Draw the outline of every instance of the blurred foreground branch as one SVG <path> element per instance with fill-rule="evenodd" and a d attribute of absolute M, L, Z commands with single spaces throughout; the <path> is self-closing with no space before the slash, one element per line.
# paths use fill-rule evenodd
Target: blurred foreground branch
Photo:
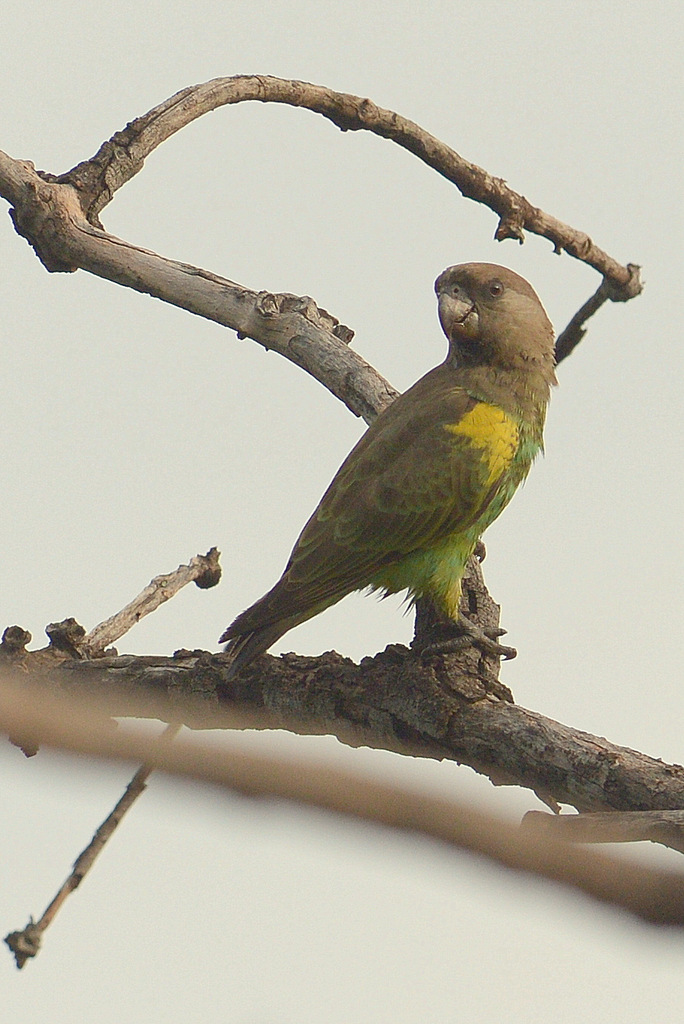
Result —
<path fill-rule="evenodd" d="M 523 826 L 532 834 L 542 834 L 573 843 L 620 843 L 640 841 L 650 841 L 660 843 L 684 854 L 684 810 L 660 810 L 656 811 L 643 811 L 581 814 L 577 815 L 556 815 L 535 811 L 528 812 L 523 819 Z"/>
<path fill-rule="evenodd" d="M 526 836 L 519 828 L 451 801 L 409 791 L 311 762 L 298 762 L 248 754 L 180 739 L 163 748 L 143 737 L 112 730 L 103 722 L 97 701 L 51 696 L 36 704 L 31 695 L 14 685 L 5 684 L 0 692 L 0 728 L 30 742 L 97 757 L 138 761 L 170 773 L 218 785 L 250 797 L 268 797 L 290 801 L 390 827 L 419 833 L 482 856 L 501 865 L 556 881 L 626 910 L 647 921 L 660 924 L 684 924 L 684 874 L 639 866 L 543 838 Z"/>

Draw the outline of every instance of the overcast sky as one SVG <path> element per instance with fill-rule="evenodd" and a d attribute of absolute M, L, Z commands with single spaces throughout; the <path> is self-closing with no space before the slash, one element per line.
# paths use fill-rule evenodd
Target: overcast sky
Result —
<path fill-rule="evenodd" d="M 642 264 L 647 290 L 634 302 L 602 308 L 581 347 L 561 368 L 548 419 L 545 457 L 487 537 L 486 578 L 519 657 L 501 673 L 520 705 L 668 761 L 682 761 L 682 291 L 682 6 L 676 2 L 346 2 L 54 2 L 4 0 L 0 73 L 0 149 L 58 174 L 90 155 L 115 131 L 180 88 L 221 75 L 259 73 L 298 78 L 363 95 L 414 120 L 562 220 L 586 231 L 617 260 Z M 681 998 L 684 940 L 429 844 L 278 807 L 258 805 L 153 777 L 150 788 L 48 934 L 43 953 L 18 975 L 8 954 L 0 957 L 0 1000 L 9 1019 L 100 1024 L 214 1020 L 237 1024 L 409 1024 L 674 1020 Z M 120 608 L 154 576 L 215 545 L 223 552 L 224 580 L 212 591 L 190 587 L 125 637 L 120 650 L 168 655 L 178 647 L 215 649 L 221 629 L 275 581 L 304 522 L 364 425 L 315 382 L 278 357 L 220 327 L 85 274 L 48 275 L 6 216 L 0 226 L 2 332 L 0 625 L 21 624 L 42 645 L 45 624 L 72 614 L 88 629 Z M 307 111 L 247 103 L 206 116 L 161 147 L 104 212 L 105 228 L 137 244 L 260 289 L 308 294 L 354 330 L 356 349 L 402 390 L 444 357 L 445 345 L 437 320 L 432 281 L 449 264 L 477 260 L 504 263 L 531 280 L 559 331 L 599 283 L 596 273 L 540 241 L 494 243 L 495 218 L 403 150 L 368 134 L 345 133 Z M 42 910 L 132 773 L 42 753 L 30 761 L 4 743 L 0 803 L 0 934 L 21 927 Z M 323 758 L 499 809 L 514 819 L 539 804 L 532 793 L 494 787 L 466 768 L 344 748 L 332 738 L 241 736 L 247 746 Z M 313 653 L 332 648 L 356 658 L 410 638 L 412 623 L 397 598 L 381 603 L 357 594 L 284 638 L 275 649 Z M 639 848 L 631 854 L 677 865 L 679 859 Z"/>

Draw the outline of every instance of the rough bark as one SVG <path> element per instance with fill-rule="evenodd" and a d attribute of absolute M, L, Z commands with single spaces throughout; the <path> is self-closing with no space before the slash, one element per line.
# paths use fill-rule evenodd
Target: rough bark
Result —
<path fill-rule="evenodd" d="M 35 686 L 37 701 L 44 686 L 73 696 L 96 697 L 102 710 L 111 716 L 156 718 L 185 724 L 194 729 L 242 728 L 283 729 L 302 734 L 332 734 L 345 744 L 386 749 L 407 755 L 451 760 L 470 766 L 499 785 L 516 785 L 532 789 L 545 801 L 572 805 L 581 811 L 637 811 L 673 809 L 684 807 L 684 769 L 569 727 L 512 703 L 503 688 L 464 672 L 457 655 L 436 655 L 423 658 L 404 646 L 394 645 L 358 665 L 334 652 L 311 658 L 290 654 L 277 658 L 265 654 L 234 681 L 226 682 L 224 656 L 201 651 L 179 651 L 172 657 L 105 656 L 91 661 L 74 659 L 56 649 L 3 655 L 0 665 L 25 687 Z"/>

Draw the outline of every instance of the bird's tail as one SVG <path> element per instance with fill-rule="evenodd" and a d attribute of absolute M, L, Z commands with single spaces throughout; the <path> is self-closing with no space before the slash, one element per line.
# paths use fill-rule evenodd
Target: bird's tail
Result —
<path fill-rule="evenodd" d="M 236 674 L 262 654 L 286 632 L 289 627 L 289 623 L 279 620 L 250 631 L 234 635 L 230 626 L 220 638 L 221 642 L 228 641 L 225 653 L 229 661 L 226 679 L 231 680 Z"/>
<path fill-rule="evenodd" d="M 336 592 L 323 598 L 317 595 L 312 599 L 310 591 L 303 587 L 288 585 L 287 570 L 279 582 L 256 603 L 243 612 L 229 625 L 220 638 L 219 643 L 228 642 L 225 653 L 229 662 L 227 680 L 231 678 L 266 651 L 282 636 L 291 629 L 319 613 L 345 595 Z"/>

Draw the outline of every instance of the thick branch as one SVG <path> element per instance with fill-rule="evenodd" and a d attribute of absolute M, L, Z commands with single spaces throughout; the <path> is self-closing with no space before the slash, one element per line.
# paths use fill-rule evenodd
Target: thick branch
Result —
<path fill-rule="evenodd" d="M 487 685 L 454 669 L 455 655 L 438 655 L 424 661 L 404 647 L 395 645 L 358 665 L 332 651 L 315 659 L 288 654 L 280 658 L 265 656 L 236 679 L 226 683 L 223 656 L 202 652 L 179 651 L 172 658 L 123 656 L 86 661 L 66 660 L 58 667 L 49 666 L 51 685 L 84 698 L 96 696 L 107 715 L 145 717 L 179 721 L 193 728 L 283 728 L 301 734 L 331 734 L 350 746 L 369 746 L 414 756 L 448 759 L 471 766 L 498 785 L 519 785 L 583 811 L 676 809 L 684 807 L 684 769 L 561 724 L 487 693 Z M 30 653 L 20 662 L 12 662 L 25 685 L 45 677 L 44 664 L 32 665 Z"/>
<path fill-rule="evenodd" d="M 79 268 L 111 281 L 155 297 L 231 329 L 286 357 L 316 378 L 356 415 L 370 422 L 398 393 L 378 372 L 347 345 L 353 333 L 308 297 L 256 292 L 197 267 L 164 258 L 106 233 L 86 221 L 75 191 L 70 186 L 44 182 L 30 163 L 14 160 L 0 151 L 0 194 L 14 205 L 13 218 L 18 231 L 31 242 L 47 269 L 67 271 Z"/>

